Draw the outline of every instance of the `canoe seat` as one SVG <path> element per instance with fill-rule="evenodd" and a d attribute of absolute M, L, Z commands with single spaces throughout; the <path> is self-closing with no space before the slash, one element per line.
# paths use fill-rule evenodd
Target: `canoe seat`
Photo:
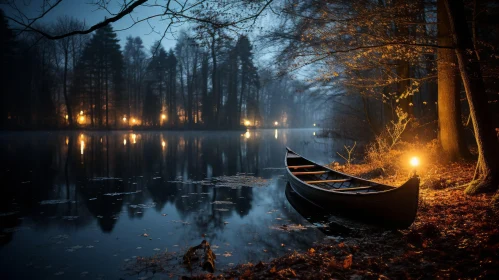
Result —
<path fill-rule="evenodd" d="M 363 187 L 358 187 L 348 188 L 344 188 L 334 189 L 334 191 L 349 191 L 364 190 L 372 188 L 374 186 L 367 186 Z"/>
<path fill-rule="evenodd" d="M 352 179 L 331 179 L 327 180 L 323 180 L 309 181 L 304 181 L 305 183 L 310 184 L 328 183 L 334 183 L 343 182 L 347 182 L 351 180 Z"/>
<path fill-rule="evenodd" d="M 288 166 L 289 169 L 293 169 L 308 168 L 312 168 L 316 166 L 317 165 L 299 165 L 295 166 Z"/>
<path fill-rule="evenodd" d="M 328 171 L 304 171 L 302 172 L 292 172 L 293 175 L 311 175 L 324 174 L 330 172 Z"/>
<path fill-rule="evenodd" d="M 289 154 L 288 153 L 287 158 L 301 158 L 303 157 L 293 154 Z"/>

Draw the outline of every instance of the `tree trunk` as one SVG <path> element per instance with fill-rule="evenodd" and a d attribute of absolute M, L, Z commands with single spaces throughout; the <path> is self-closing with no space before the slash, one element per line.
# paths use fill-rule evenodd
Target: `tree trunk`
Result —
<path fill-rule="evenodd" d="M 469 154 L 464 139 L 464 134 L 461 119 L 460 91 L 459 76 L 457 65 L 457 58 L 454 50 L 449 48 L 438 48 L 437 52 L 438 58 L 437 62 L 438 68 L 438 103 L 439 139 L 442 147 L 449 160 L 455 160 L 469 156 Z M 448 17 L 445 8 L 444 0 L 438 0 L 438 46 L 443 47 L 453 47 L 451 32 Z"/>
<path fill-rule="evenodd" d="M 479 63 L 476 56 L 473 46 L 472 38 L 467 25 L 464 8 L 464 3 L 460 0 L 445 0 L 445 5 L 449 20 L 454 42 L 456 46 L 455 52 L 458 59 L 459 68 L 468 101 L 479 154 L 478 160 L 480 177 L 478 184 L 472 184 L 464 191 L 468 194 L 475 194 L 490 191 L 494 191 L 498 189 L 499 181 L 499 149 L 494 131 L 493 119 L 489 115 L 485 92 L 485 88 Z M 499 198 L 497 194 L 495 199 Z"/>
<path fill-rule="evenodd" d="M 67 90 L 67 82 L 68 62 L 68 53 L 69 52 L 65 51 L 64 56 L 64 64 L 63 83 L 63 92 L 67 111 L 69 126 L 69 127 L 73 127 L 73 117 L 72 113 L 71 104 L 68 97 Z"/>

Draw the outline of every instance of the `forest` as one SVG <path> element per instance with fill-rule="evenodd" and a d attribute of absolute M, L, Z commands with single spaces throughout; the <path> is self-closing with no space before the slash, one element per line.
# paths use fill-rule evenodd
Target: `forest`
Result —
<path fill-rule="evenodd" d="M 304 97 L 304 92 L 310 89 L 303 81 L 278 76 L 272 68 L 258 68 L 254 60 L 252 43 L 247 35 L 228 33 L 222 29 L 199 23 L 188 30 L 181 29 L 174 48 L 166 50 L 159 40 L 147 51 L 140 37 L 127 36 L 123 50 L 111 24 L 98 29 L 93 34 L 77 35 L 51 41 L 38 33 L 15 34 L 2 12 L 1 16 L 2 52 L 2 89 L 1 128 L 6 129 L 79 128 L 116 129 L 142 128 L 189 129 L 238 129 L 242 127 L 308 127 L 319 114 L 303 117 L 306 111 L 318 106 L 318 102 Z M 60 16 L 53 24 L 35 27 L 49 33 L 61 34 L 86 27 L 83 21 L 67 16 Z"/>

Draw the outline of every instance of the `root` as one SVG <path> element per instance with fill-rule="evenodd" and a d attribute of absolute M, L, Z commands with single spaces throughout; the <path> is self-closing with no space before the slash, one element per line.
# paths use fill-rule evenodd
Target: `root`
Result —
<path fill-rule="evenodd" d="M 481 178 L 477 180 L 473 180 L 465 190 L 465 194 L 470 195 L 474 195 L 484 193 L 488 193 L 493 192 L 498 190 L 499 186 L 499 177 L 496 175 L 491 175 L 493 176 L 488 176 L 484 178 Z"/>

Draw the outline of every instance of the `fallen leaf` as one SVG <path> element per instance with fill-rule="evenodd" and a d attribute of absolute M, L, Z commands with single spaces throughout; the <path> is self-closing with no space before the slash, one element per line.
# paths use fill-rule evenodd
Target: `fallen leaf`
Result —
<path fill-rule="evenodd" d="M 351 253 L 350 255 L 349 255 L 344 259 L 343 266 L 344 269 L 350 269 L 352 265 L 352 257 L 353 257 Z"/>

